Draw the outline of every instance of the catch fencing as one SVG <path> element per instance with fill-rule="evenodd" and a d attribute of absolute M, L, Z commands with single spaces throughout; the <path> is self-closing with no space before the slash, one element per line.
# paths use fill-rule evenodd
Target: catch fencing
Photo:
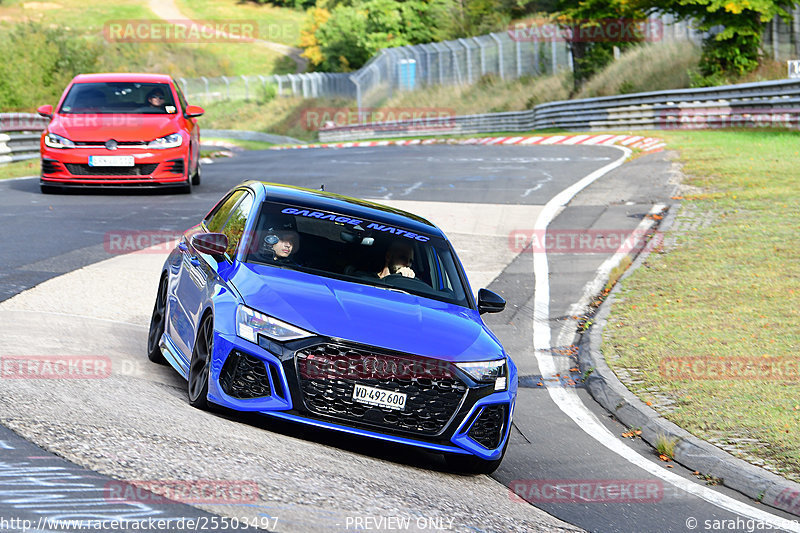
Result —
<path fill-rule="evenodd" d="M 483 76 L 492 75 L 504 80 L 551 74 L 564 70 L 572 70 L 572 60 L 568 41 L 555 30 L 555 24 L 531 21 L 511 28 L 507 31 L 447 41 L 382 49 L 361 68 L 351 73 L 309 73 L 278 75 L 265 75 L 182 78 L 178 80 L 188 99 L 199 104 L 225 100 L 249 100 L 264 101 L 276 96 L 291 96 L 303 98 L 342 98 L 356 101 L 359 108 L 373 107 L 398 92 L 440 85 L 466 85 L 474 83 Z M 646 39 L 655 42 L 691 40 L 698 44 L 703 37 L 691 24 L 666 15 L 653 15 L 645 21 Z"/>

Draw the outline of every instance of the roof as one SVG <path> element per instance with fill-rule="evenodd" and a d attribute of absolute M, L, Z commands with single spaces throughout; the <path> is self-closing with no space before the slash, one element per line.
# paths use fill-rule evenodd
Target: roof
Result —
<path fill-rule="evenodd" d="M 165 74 L 137 73 L 94 73 L 92 74 L 85 74 L 77 75 L 72 81 L 76 83 L 97 82 L 132 82 L 155 83 L 169 83 L 172 81 L 170 76 Z"/>
<path fill-rule="evenodd" d="M 377 203 L 333 193 L 261 181 L 250 181 L 248 185 L 258 183 L 263 184 L 267 191 L 267 199 L 271 201 L 300 205 L 322 211 L 334 212 L 353 217 L 362 217 L 377 222 L 402 227 L 430 235 L 445 237 L 440 229 L 426 219 L 414 214 Z"/>

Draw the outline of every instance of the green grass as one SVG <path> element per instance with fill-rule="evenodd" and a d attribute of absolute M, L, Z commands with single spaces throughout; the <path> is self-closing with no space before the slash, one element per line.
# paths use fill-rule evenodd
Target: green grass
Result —
<path fill-rule="evenodd" d="M 227 139 L 212 137 L 202 137 L 202 144 L 209 143 L 213 144 L 213 142 L 218 141 L 227 144 L 231 144 L 239 148 L 246 150 L 261 150 L 268 149 L 275 144 L 261 141 L 255 141 L 235 139 Z M 217 150 L 211 150 L 212 152 Z"/>
<path fill-rule="evenodd" d="M 10 22 L 34 21 L 49 25 L 54 24 L 92 33 L 101 33 L 105 23 L 110 20 L 129 19 L 155 19 L 154 15 L 147 7 L 146 2 L 134 0 L 116 0 L 104 2 L 88 2 L 84 0 L 60 0 L 39 2 L 27 0 L 3 0 L 0 4 L 0 20 Z"/>
<path fill-rule="evenodd" d="M 35 175 L 39 175 L 40 169 L 40 162 L 38 158 L 37 159 L 15 162 L 4 164 L 0 164 L 0 180 Z"/>
<path fill-rule="evenodd" d="M 223 19 L 257 21 L 259 25 L 258 39 L 295 46 L 299 40 L 300 30 L 304 17 L 303 11 L 257 3 L 228 0 L 176 0 L 176 3 L 183 14 L 193 19 L 212 20 L 219 20 Z"/>
<path fill-rule="evenodd" d="M 732 446 L 737 454 L 760 462 L 788 477 L 800 482 L 800 376 L 797 371 L 800 346 L 800 259 L 797 249 L 797 213 L 800 208 L 800 188 L 797 183 L 796 164 L 799 159 L 800 134 L 796 132 L 751 131 L 659 132 L 672 148 L 678 150 L 693 193 L 685 197 L 684 208 L 693 213 L 714 216 L 711 225 L 679 235 L 677 248 L 651 255 L 640 269 L 622 282 L 621 298 L 615 302 L 604 336 L 603 350 L 613 368 L 628 368 L 638 380 L 628 386 L 672 421 L 701 438 Z M 725 362 L 753 360 L 794 364 L 794 370 L 783 380 L 766 375 L 734 380 L 723 374 L 715 379 L 679 379 L 662 372 L 658 364 L 672 358 L 720 358 Z M 668 409 L 664 396 L 674 402 Z"/>

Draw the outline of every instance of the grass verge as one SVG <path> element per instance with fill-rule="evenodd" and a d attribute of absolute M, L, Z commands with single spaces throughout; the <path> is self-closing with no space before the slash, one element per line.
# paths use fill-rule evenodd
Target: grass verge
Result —
<path fill-rule="evenodd" d="M 39 159 L 33 159 L 31 160 L 21 161 L 4 164 L 0 164 L 0 180 L 27 176 L 38 175 L 40 171 L 40 164 Z"/>
<path fill-rule="evenodd" d="M 716 131 L 708 132 L 658 132 L 680 155 L 692 194 L 686 194 L 680 221 L 666 239 L 676 239 L 666 253 L 652 253 L 638 270 L 622 282 L 620 297 L 614 304 L 604 334 L 603 351 L 613 369 L 626 369 L 635 379 L 626 385 L 673 423 L 752 462 L 800 482 L 800 328 L 800 255 L 797 251 L 797 213 L 800 208 L 800 192 L 796 176 L 800 133 L 771 131 Z"/>

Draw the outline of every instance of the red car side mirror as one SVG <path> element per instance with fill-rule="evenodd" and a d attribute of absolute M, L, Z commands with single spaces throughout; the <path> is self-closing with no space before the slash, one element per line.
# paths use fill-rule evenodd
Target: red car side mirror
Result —
<path fill-rule="evenodd" d="M 51 105 L 43 105 L 37 108 L 37 113 L 42 116 L 48 118 L 52 118 L 53 112 L 53 106 Z"/>
<path fill-rule="evenodd" d="M 198 117 L 204 114 L 204 110 L 202 107 L 194 105 L 188 105 L 185 110 L 185 117 L 190 118 Z"/>

